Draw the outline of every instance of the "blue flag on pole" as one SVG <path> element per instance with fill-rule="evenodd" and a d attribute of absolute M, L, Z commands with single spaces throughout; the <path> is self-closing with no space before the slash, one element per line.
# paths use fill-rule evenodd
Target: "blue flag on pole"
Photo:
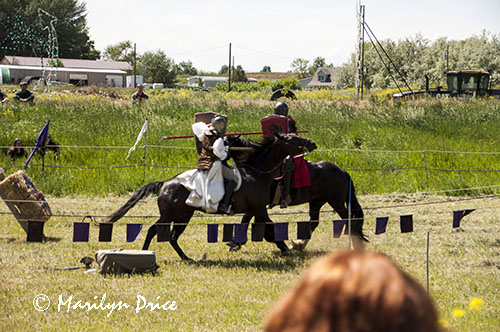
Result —
<path fill-rule="evenodd" d="M 31 159 L 35 153 L 38 148 L 43 146 L 45 143 L 48 137 L 49 126 L 50 120 L 49 120 L 40 132 L 38 137 L 36 140 L 35 146 L 24 166 L 26 170 Z"/>

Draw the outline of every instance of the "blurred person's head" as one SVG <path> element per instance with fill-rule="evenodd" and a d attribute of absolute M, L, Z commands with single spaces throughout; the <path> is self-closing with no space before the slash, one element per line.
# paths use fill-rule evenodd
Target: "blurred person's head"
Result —
<path fill-rule="evenodd" d="M 438 317 L 432 300 L 419 283 L 399 268 L 384 255 L 372 252 L 358 251 L 344 251 L 329 254 L 319 260 L 310 267 L 296 285 L 277 305 L 268 317 L 265 326 L 265 332 L 399 332 L 438 332 Z"/>

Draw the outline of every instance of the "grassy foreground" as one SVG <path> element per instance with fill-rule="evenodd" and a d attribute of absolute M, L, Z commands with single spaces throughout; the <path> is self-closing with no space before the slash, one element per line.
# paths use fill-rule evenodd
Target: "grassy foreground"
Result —
<path fill-rule="evenodd" d="M 151 249 L 155 251 L 160 267 L 158 275 L 107 277 L 75 271 L 54 271 L 55 267 L 78 265 L 79 258 L 87 255 L 93 256 L 97 250 L 109 248 L 141 248 L 146 228 L 135 243 L 125 243 L 125 222 L 143 222 L 149 225 L 154 221 L 130 219 L 119 222 L 116 226 L 112 243 L 97 242 L 98 228 L 91 225 L 90 243 L 72 243 L 72 220 L 67 218 L 54 218 L 47 223 L 46 234 L 53 238 L 46 244 L 27 244 L 22 231 L 13 218 L 1 218 L 0 225 L 3 231 L 0 237 L 0 298 L 2 319 L 0 325 L 2 331 L 138 331 L 260 331 L 264 318 L 275 302 L 294 284 L 306 267 L 326 252 L 347 248 L 347 237 L 333 240 L 330 220 L 337 217 L 325 212 L 320 225 L 306 251 L 281 259 L 275 246 L 267 243 L 250 243 L 237 253 L 228 253 L 223 243 L 211 244 L 206 243 L 206 222 L 237 222 L 240 218 L 195 218 L 180 239 L 180 244 L 188 255 L 196 259 L 207 253 L 207 260 L 197 264 L 183 263 L 177 256 L 168 243 L 153 243 Z M 500 306 L 498 299 L 500 284 L 500 272 L 498 222 L 498 199 L 481 199 L 410 207 L 370 209 L 376 207 L 421 203 L 441 202 L 451 199 L 446 197 L 417 195 L 386 195 L 382 196 L 361 196 L 360 202 L 366 209 L 367 219 L 365 230 L 371 241 L 366 248 L 385 253 L 426 287 L 426 232 L 430 230 L 430 291 L 439 309 L 442 325 L 453 331 L 497 331 L 500 324 Z M 64 198 L 48 197 L 56 213 L 87 213 L 106 214 L 123 203 L 126 197 L 107 197 L 96 202 L 85 198 Z M 112 311 L 69 309 L 63 304 L 58 312 L 59 295 L 65 302 L 73 295 L 73 304 L 78 300 L 99 304 L 103 294 L 107 294 L 105 304 L 122 301 L 131 304 L 132 308 Z M 177 301 L 176 311 L 146 310 L 134 311 L 138 294 L 153 302 Z M 478 208 L 463 220 L 461 230 L 451 230 L 452 209 Z M 414 213 L 415 233 L 399 234 L 398 215 Z M 157 214 L 155 198 L 151 198 L 132 210 L 134 215 Z M 374 236 L 375 216 L 390 215 L 388 233 Z M 37 312 L 33 306 L 34 296 L 43 293 L 51 299 L 51 306 L 44 312 Z M 305 219 L 305 205 L 294 210 L 298 214 L 273 217 L 274 221 L 296 221 Z M 290 237 L 295 236 L 295 225 L 290 225 Z M 2 204 L 0 211 L 7 210 Z M 270 212 L 283 212 L 275 209 Z"/>

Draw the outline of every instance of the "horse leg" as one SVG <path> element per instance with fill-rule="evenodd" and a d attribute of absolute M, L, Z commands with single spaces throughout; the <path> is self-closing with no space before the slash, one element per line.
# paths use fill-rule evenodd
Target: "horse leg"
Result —
<path fill-rule="evenodd" d="M 229 247 L 228 251 L 239 251 L 244 244 L 246 244 L 246 242 L 239 242 L 229 241 L 227 244 Z M 251 220 L 253 217 L 253 215 L 247 214 L 245 214 L 242 218 L 241 222 L 242 224 L 245 223 L 249 224 Z"/>
<path fill-rule="evenodd" d="M 177 241 L 180 236 L 186 228 L 188 224 L 175 224 L 175 221 L 174 224 L 172 228 L 170 239 L 170 243 L 173 248 L 177 253 L 182 260 L 186 260 L 191 261 L 193 260 L 187 256 L 182 250 L 178 244 Z"/>
<path fill-rule="evenodd" d="M 157 235 L 157 230 L 156 223 L 149 227 L 147 235 L 143 246 L 142 250 L 148 250 L 149 247 L 151 242 L 155 235 Z M 160 222 L 161 218 L 157 221 L 157 223 Z"/>
<path fill-rule="evenodd" d="M 311 236 L 312 234 L 319 224 L 319 218 L 320 210 L 322 206 L 326 202 L 323 200 L 316 199 L 309 202 L 309 213 L 311 225 Z M 292 249 L 300 251 L 303 251 L 307 245 L 309 241 L 310 240 L 290 240 L 290 241 L 292 245 Z"/>

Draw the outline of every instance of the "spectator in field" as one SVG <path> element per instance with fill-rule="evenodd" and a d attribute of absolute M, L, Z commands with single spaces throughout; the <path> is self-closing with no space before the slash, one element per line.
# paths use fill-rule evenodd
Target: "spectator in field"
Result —
<path fill-rule="evenodd" d="M 132 104 L 134 104 L 137 102 L 141 103 L 144 100 L 150 99 L 149 98 L 147 94 L 143 92 L 143 85 L 141 84 L 137 84 L 137 91 L 131 96 L 132 100 Z"/>
<path fill-rule="evenodd" d="M 13 96 L 13 99 L 22 102 L 33 102 L 34 98 L 34 97 L 33 93 L 28 90 L 27 89 L 27 82 L 24 82 L 24 81 L 20 83 L 21 90 L 20 91 L 16 91 Z"/>
<path fill-rule="evenodd" d="M 419 283 L 400 269 L 385 256 L 374 252 L 358 251 L 344 251 L 329 254 L 316 262 L 308 269 L 298 283 L 278 304 L 268 317 L 264 328 L 265 332 L 366 332 L 439 332 L 437 314 L 432 300 Z"/>
<path fill-rule="evenodd" d="M 47 150 L 52 151 L 55 159 L 59 158 L 59 147 L 57 143 L 53 140 L 52 139 L 50 133 L 49 133 L 46 140 L 43 144 L 37 151 L 44 157 L 47 151 Z"/>
<path fill-rule="evenodd" d="M 9 99 L 7 95 L 3 92 L 0 89 L 0 103 L 3 103 L 9 101 Z"/>
<path fill-rule="evenodd" d="M 16 138 L 13 143 L 13 144 L 9 149 L 6 154 L 12 158 L 10 159 L 22 158 L 27 156 L 27 152 L 26 151 L 22 145 L 22 141 L 20 138 Z"/>

